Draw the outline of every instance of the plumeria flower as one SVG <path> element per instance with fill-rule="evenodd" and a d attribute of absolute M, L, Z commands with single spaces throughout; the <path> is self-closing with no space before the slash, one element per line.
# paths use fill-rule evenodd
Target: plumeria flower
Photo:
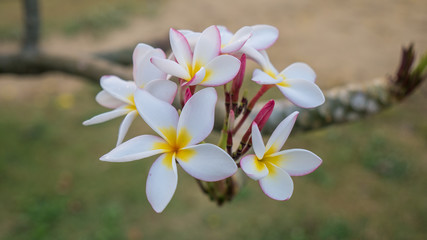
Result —
<path fill-rule="evenodd" d="M 263 56 L 258 58 L 258 62 L 262 65 L 263 70 L 255 69 L 253 73 L 252 80 L 262 85 L 270 85 L 275 84 L 285 97 L 286 97 L 294 104 L 303 108 L 314 108 L 324 103 L 325 98 L 320 88 L 315 83 L 316 75 L 312 68 L 307 65 L 307 64 L 299 62 L 292 64 L 279 73 L 273 65 L 271 64 L 265 51 L 261 52 Z"/>
<path fill-rule="evenodd" d="M 242 170 L 251 178 L 258 181 L 264 193 L 271 198 L 277 200 L 288 200 L 291 196 L 293 192 L 293 182 L 290 176 L 301 176 L 310 173 L 320 166 L 322 160 L 316 155 L 308 150 L 300 149 L 293 149 L 280 151 L 290 133 L 298 115 L 298 112 L 294 112 L 282 121 L 276 128 L 265 146 L 260 132 L 256 123 L 252 123 L 252 143 L 255 154 L 245 156 L 240 162 Z"/>
<path fill-rule="evenodd" d="M 235 57 L 228 55 L 220 55 L 221 45 L 220 33 L 216 26 L 211 26 L 203 31 L 196 43 L 193 52 L 187 39 L 182 33 L 172 28 L 170 30 L 170 38 L 171 48 L 176 61 L 156 57 L 152 57 L 152 63 L 162 71 L 186 81 L 184 85 L 190 85 L 215 86 L 222 85 L 232 80 L 238 73 L 240 65 L 240 61 Z"/>
<path fill-rule="evenodd" d="M 159 100 L 144 90 L 138 90 L 135 95 L 136 106 L 141 116 L 150 127 L 161 136 L 144 135 L 133 138 L 115 148 L 99 159 L 104 161 L 117 162 L 125 162 L 149 157 L 157 154 L 161 154 L 152 166 L 149 172 L 146 187 L 147 197 L 155 212 L 162 212 L 172 198 L 177 186 L 177 163 L 188 173 L 195 178 L 205 181 L 218 181 L 231 176 L 237 171 L 237 167 L 233 159 L 223 150 L 217 146 L 208 143 L 198 144 L 206 138 L 213 129 L 215 104 L 217 100 L 216 91 L 212 88 L 206 88 L 197 92 L 188 100 L 179 116 L 177 110 L 171 105 L 166 102 Z"/>
<path fill-rule="evenodd" d="M 91 125 L 104 122 L 121 116 L 126 115 L 120 126 L 117 143 L 118 146 L 123 140 L 131 124 L 138 114 L 134 101 L 134 94 L 137 88 L 145 89 L 158 98 L 170 103 L 173 101 L 177 90 L 176 84 L 166 79 L 166 74 L 158 70 L 150 61 L 151 57 L 155 56 L 161 58 L 166 57 L 163 51 L 144 44 L 138 44 L 134 51 L 133 56 L 134 69 L 133 70 L 134 81 L 125 81 L 116 76 L 103 76 L 100 81 L 101 86 L 103 90 L 97 94 L 96 101 L 103 106 L 114 110 L 96 116 L 83 122 L 84 125 Z"/>
<path fill-rule="evenodd" d="M 264 50 L 268 48 L 277 40 L 278 36 L 278 31 L 275 27 L 268 25 L 256 25 L 252 26 L 245 26 L 241 28 L 234 34 L 230 31 L 224 26 L 217 26 L 219 30 L 221 39 L 221 54 L 232 54 L 238 52 L 238 51 L 251 53 L 251 50 L 256 51 Z M 179 30 L 186 38 L 188 41 L 191 49 L 194 49 L 194 47 L 201 35 L 202 34 L 198 32 L 194 32 L 190 30 Z"/>

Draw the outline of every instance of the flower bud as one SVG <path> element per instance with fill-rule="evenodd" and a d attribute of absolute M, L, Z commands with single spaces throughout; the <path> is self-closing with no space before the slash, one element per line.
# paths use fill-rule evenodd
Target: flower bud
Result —
<path fill-rule="evenodd" d="M 263 127 L 269 118 L 274 108 L 275 103 L 274 100 L 271 100 L 267 102 L 259 112 L 253 121 L 253 122 L 257 123 L 258 126 L 261 131 Z"/>

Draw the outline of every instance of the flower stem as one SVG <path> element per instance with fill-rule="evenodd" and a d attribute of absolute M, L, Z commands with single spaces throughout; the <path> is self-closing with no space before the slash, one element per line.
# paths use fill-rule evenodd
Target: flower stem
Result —
<path fill-rule="evenodd" d="M 246 108 L 245 107 L 244 113 L 242 117 L 236 126 L 233 130 L 233 134 L 235 134 L 240 128 L 243 124 L 245 120 L 246 120 L 255 104 L 264 93 L 269 89 L 275 85 L 263 85 L 257 93 L 251 100 Z"/>

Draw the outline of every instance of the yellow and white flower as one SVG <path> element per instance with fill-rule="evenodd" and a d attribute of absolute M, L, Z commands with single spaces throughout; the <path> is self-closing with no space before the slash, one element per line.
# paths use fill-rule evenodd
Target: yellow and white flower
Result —
<path fill-rule="evenodd" d="M 212 88 L 206 88 L 194 94 L 186 103 L 180 115 L 174 107 L 166 102 L 158 99 L 145 90 L 137 90 L 135 97 L 136 108 L 145 122 L 161 136 L 144 135 L 133 138 L 123 143 L 99 159 L 104 161 L 115 162 L 126 162 L 161 154 L 152 166 L 149 172 L 146 187 L 147 197 L 155 212 L 162 212 L 172 198 L 177 185 L 177 162 L 189 174 L 195 178 L 205 181 L 218 181 L 231 176 L 237 171 L 237 167 L 233 159 L 223 150 L 215 145 L 206 143 L 200 144 L 211 132 L 213 128 L 215 106 L 217 99 L 216 91 Z"/>
<path fill-rule="evenodd" d="M 252 123 L 252 143 L 255 154 L 247 155 L 240 161 L 240 165 L 243 171 L 251 178 L 258 181 L 264 193 L 271 198 L 277 200 L 288 200 L 291 196 L 293 192 L 293 182 L 290 176 L 302 176 L 310 173 L 319 167 L 322 161 L 318 156 L 308 150 L 300 149 L 293 149 L 280 151 L 290 133 L 298 115 L 298 112 L 294 112 L 282 121 L 276 128 L 265 146 L 259 129 L 256 123 Z"/>
<path fill-rule="evenodd" d="M 93 117 L 83 122 L 84 125 L 91 125 L 101 123 L 121 116 L 126 115 L 120 126 L 117 142 L 117 146 L 122 142 L 131 124 L 138 114 L 134 101 L 134 93 L 138 88 L 146 90 L 161 100 L 171 103 L 175 96 L 177 89 L 176 84 L 166 79 L 166 74 L 158 70 L 150 61 L 152 57 L 167 58 L 161 49 L 157 49 L 145 44 L 138 44 L 133 53 L 133 73 L 134 81 L 127 81 L 115 76 L 103 76 L 100 81 L 101 86 L 103 90 L 97 94 L 96 100 L 100 105 L 114 110 L 106 112 Z"/>

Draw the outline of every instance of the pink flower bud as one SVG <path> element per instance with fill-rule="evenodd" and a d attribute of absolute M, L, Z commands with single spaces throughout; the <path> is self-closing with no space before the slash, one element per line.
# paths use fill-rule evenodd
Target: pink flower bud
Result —
<path fill-rule="evenodd" d="M 184 99 L 184 105 L 192 96 L 192 94 L 190 88 L 187 88 L 185 92 Z"/>
<path fill-rule="evenodd" d="M 259 112 L 253 121 L 253 122 L 257 123 L 258 126 L 261 131 L 263 127 L 269 118 L 274 108 L 275 103 L 274 100 L 271 100 L 267 102 Z"/>
<path fill-rule="evenodd" d="M 233 97 L 232 101 L 235 102 L 239 101 L 238 100 L 239 95 L 239 91 L 242 85 L 244 77 L 246 65 L 246 56 L 247 55 L 243 54 L 240 59 L 240 63 L 241 62 L 239 71 L 235 78 L 233 79 L 231 91 Z"/>

